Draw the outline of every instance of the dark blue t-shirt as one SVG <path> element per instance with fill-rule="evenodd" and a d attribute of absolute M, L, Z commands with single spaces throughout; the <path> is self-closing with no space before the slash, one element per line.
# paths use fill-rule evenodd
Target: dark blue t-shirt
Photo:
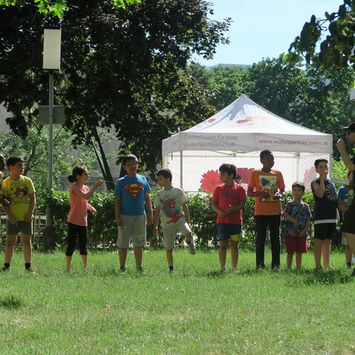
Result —
<path fill-rule="evenodd" d="M 322 198 L 317 197 L 314 191 L 312 186 L 313 182 L 320 184 L 320 179 L 313 180 L 311 185 L 314 199 L 315 203 L 314 216 L 315 223 L 317 221 L 324 221 L 324 223 L 336 223 L 336 219 L 337 199 L 336 188 L 335 184 L 326 179 L 324 182 L 325 186 L 325 190 L 324 194 Z"/>
<path fill-rule="evenodd" d="M 146 192 L 150 192 L 150 187 L 145 176 L 137 174 L 135 177 L 128 177 L 127 175 L 117 180 L 115 188 L 114 195 L 120 197 L 121 201 L 121 208 L 120 212 L 124 215 L 141 215 L 145 214 L 144 201 L 144 196 Z"/>

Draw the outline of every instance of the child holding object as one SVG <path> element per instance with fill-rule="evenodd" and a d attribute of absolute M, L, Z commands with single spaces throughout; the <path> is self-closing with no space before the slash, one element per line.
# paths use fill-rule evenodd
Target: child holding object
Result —
<path fill-rule="evenodd" d="M 302 197 L 305 192 L 305 187 L 303 183 L 295 182 L 292 186 L 292 192 L 293 200 L 287 204 L 283 212 L 283 215 L 287 221 L 285 242 L 288 255 L 287 256 L 287 264 L 288 268 L 292 268 L 293 254 L 296 253 L 296 265 L 298 269 L 301 268 L 302 260 L 302 254 L 307 252 L 307 245 L 308 231 L 310 224 L 311 213 L 309 205 L 302 201 Z"/>
<path fill-rule="evenodd" d="M 311 186 L 315 203 L 314 216 L 314 228 L 315 242 L 314 246 L 315 270 L 321 269 L 321 255 L 323 252 L 323 263 L 324 267 L 330 267 L 330 253 L 332 237 L 336 230 L 337 216 L 337 197 L 335 184 L 329 181 L 328 176 L 328 161 L 325 159 L 317 159 L 314 164 L 319 177 L 311 182 Z"/>
<path fill-rule="evenodd" d="M 226 270 L 225 266 L 226 262 L 226 256 L 228 245 L 230 245 L 231 251 L 231 258 L 232 270 L 235 270 L 237 266 L 239 250 L 238 245 L 241 233 L 242 223 L 242 210 L 244 207 L 246 199 L 245 189 L 240 185 L 234 182 L 236 174 L 236 167 L 232 164 L 222 164 L 219 168 L 220 178 L 223 183 L 222 185 L 217 186 L 213 194 L 211 207 L 217 214 L 217 228 L 219 244 L 219 256 L 220 266 L 222 273 Z"/>
<path fill-rule="evenodd" d="M 96 209 L 89 204 L 88 201 L 98 187 L 103 186 L 103 180 L 99 179 L 95 184 L 91 190 L 87 186 L 83 185 L 88 182 L 88 172 L 86 166 L 78 166 L 73 169 L 72 174 L 68 176 L 68 179 L 72 184 L 70 188 L 70 208 L 69 215 L 67 220 L 68 224 L 68 231 L 66 255 L 67 271 L 69 272 L 71 268 L 72 255 L 76 246 L 77 240 L 79 240 L 79 247 L 84 269 L 87 267 L 87 210 L 89 210 L 96 216 Z"/>
<path fill-rule="evenodd" d="M 186 240 L 190 254 L 196 255 L 190 223 L 190 216 L 187 204 L 187 199 L 182 189 L 172 186 L 172 172 L 168 169 L 160 169 L 157 174 L 158 185 L 163 188 L 156 193 L 154 203 L 155 207 L 153 232 L 156 236 L 158 229 L 159 215 L 162 225 L 165 245 L 166 255 L 170 273 L 174 273 L 173 252 L 175 245 L 176 234 L 179 232 L 186 237 Z"/>

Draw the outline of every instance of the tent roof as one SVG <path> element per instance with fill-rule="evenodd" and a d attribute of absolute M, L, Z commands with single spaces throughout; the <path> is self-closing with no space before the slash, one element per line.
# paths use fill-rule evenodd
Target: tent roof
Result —
<path fill-rule="evenodd" d="M 326 135 L 326 134 L 300 126 L 276 115 L 267 110 L 256 103 L 243 94 L 241 96 L 229 105 L 217 113 L 206 120 L 183 132 L 218 133 L 260 133 L 285 134 L 285 133 L 301 135 Z"/>
<path fill-rule="evenodd" d="M 303 127 L 280 117 L 270 112 L 251 100 L 246 95 L 241 95 L 238 99 L 208 119 L 189 129 L 178 133 L 162 141 L 163 157 L 170 153 L 179 151 L 190 150 L 198 151 L 205 150 L 213 151 L 218 150 L 237 152 L 246 152 L 259 151 L 265 149 L 284 152 L 297 152 L 332 153 L 332 135 L 323 133 Z"/>

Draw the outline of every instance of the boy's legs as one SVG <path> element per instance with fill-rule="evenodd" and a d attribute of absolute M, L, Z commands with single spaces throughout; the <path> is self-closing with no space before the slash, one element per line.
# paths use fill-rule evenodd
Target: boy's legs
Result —
<path fill-rule="evenodd" d="M 120 265 L 121 269 L 125 268 L 126 264 L 126 261 L 128 248 L 119 248 L 118 250 Z"/>
<path fill-rule="evenodd" d="M 175 243 L 177 230 L 176 226 L 170 226 L 166 228 L 163 228 L 164 244 L 165 244 L 166 256 L 169 268 L 172 271 L 174 267 L 173 258 L 173 250 L 175 246 Z"/>
<path fill-rule="evenodd" d="M 331 245 L 332 241 L 328 239 L 325 239 L 323 243 L 322 249 L 323 259 L 323 265 L 325 268 L 329 268 L 330 266 L 330 259 Z"/>
<path fill-rule="evenodd" d="M 301 268 L 302 260 L 302 253 L 297 252 L 296 255 L 296 265 L 298 269 Z"/>
<path fill-rule="evenodd" d="M 173 250 L 166 250 L 166 256 L 169 268 L 173 268 L 174 267 L 173 256 Z"/>
<path fill-rule="evenodd" d="M 347 240 L 347 243 L 353 255 L 354 254 L 355 256 L 355 234 L 348 233 L 344 233 L 345 236 Z"/>
<path fill-rule="evenodd" d="M 219 260 L 221 268 L 221 269 L 225 269 L 226 260 L 226 256 L 229 243 L 229 240 L 220 240 L 219 249 Z"/>
<path fill-rule="evenodd" d="M 231 256 L 231 260 L 232 268 L 235 269 L 236 269 L 238 261 L 239 249 L 238 245 L 238 241 L 230 240 Z"/>
<path fill-rule="evenodd" d="M 25 264 L 30 264 L 31 262 L 32 250 L 31 235 L 22 234 L 21 237 L 22 246 Z"/>
<path fill-rule="evenodd" d="M 280 215 L 272 215 L 274 216 L 269 216 L 270 224 L 269 222 L 270 232 L 271 251 L 272 253 L 272 268 L 279 268 L 280 266 L 280 248 L 281 250 L 280 243 L 281 243 L 280 236 Z"/>
<path fill-rule="evenodd" d="M 350 248 L 347 244 L 345 247 L 345 252 L 346 264 L 350 267 L 351 267 L 352 257 L 352 253 Z"/>
<path fill-rule="evenodd" d="M 139 271 L 142 271 L 142 264 L 143 248 L 146 242 L 146 216 L 144 215 L 141 215 L 137 216 L 132 216 L 132 225 L 131 230 L 132 240 L 134 248 L 134 253 L 136 262 L 136 266 Z"/>
<path fill-rule="evenodd" d="M 315 267 L 316 269 L 321 268 L 321 258 L 322 248 L 324 240 L 316 238 L 315 241 L 313 250 L 314 254 L 315 262 Z"/>
<path fill-rule="evenodd" d="M 5 264 L 10 264 L 12 258 L 14 246 L 15 246 L 17 239 L 17 235 L 13 234 L 11 235 L 7 235 L 6 242 L 5 250 L 4 252 L 5 256 L 4 261 Z"/>
<path fill-rule="evenodd" d="M 265 267 L 264 258 L 264 253 L 266 236 L 266 232 L 269 221 L 268 218 L 269 216 L 260 215 L 256 215 L 255 217 L 256 229 L 256 267 L 259 268 L 259 267 L 263 268 Z"/>
<path fill-rule="evenodd" d="M 293 253 L 288 253 L 287 256 L 287 267 L 290 268 L 292 267 L 293 258 L 293 254 L 295 253 L 291 252 Z M 296 257 L 296 261 L 297 263 L 297 259 Z"/>

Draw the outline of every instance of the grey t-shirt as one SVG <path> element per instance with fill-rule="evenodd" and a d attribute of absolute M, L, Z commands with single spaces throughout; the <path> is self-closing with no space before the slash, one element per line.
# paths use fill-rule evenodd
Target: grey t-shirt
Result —
<path fill-rule="evenodd" d="M 181 205 L 187 202 L 187 198 L 182 189 L 174 187 L 170 190 L 161 189 L 157 192 L 155 196 L 154 205 L 161 208 L 160 215 L 161 223 L 163 228 L 176 224 L 182 218 L 184 218 L 184 216 Z"/>

